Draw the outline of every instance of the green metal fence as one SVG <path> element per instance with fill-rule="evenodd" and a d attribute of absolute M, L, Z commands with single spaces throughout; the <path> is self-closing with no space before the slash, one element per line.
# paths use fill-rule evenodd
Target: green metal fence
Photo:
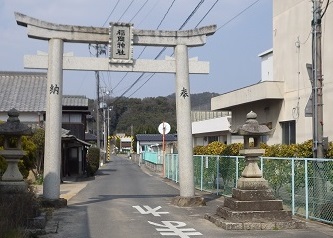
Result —
<path fill-rule="evenodd" d="M 309 219 L 309 218 L 329 223 L 333 223 L 333 159 L 297 158 L 283 158 L 261 157 L 258 164 L 263 173 L 263 177 L 267 180 L 276 198 L 283 200 L 285 208 L 291 210 L 294 215 L 299 215 Z M 233 188 L 237 186 L 237 180 L 240 176 L 245 166 L 245 161 L 243 156 L 231 156 L 197 155 L 193 157 L 194 167 L 194 177 L 195 187 L 200 190 L 215 193 L 221 195 L 230 196 Z M 165 176 L 174 181 L 178 182 L 179 178 L 178 159 L 178 154 L 167 154 L 165 160 Z"/>

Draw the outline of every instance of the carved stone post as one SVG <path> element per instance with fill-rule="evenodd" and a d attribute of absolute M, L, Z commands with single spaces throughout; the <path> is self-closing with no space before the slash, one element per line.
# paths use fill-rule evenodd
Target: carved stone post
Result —
<path fill-rule="evenodd" d="M 5 172 L 2 177 L 2 181 L 0 183 L 0 192 L 7 194 L 23 193 L 27 191 L 27 186 L 24 180 L 22 175 L 19 170 L 18 165 L 19 160 L 26 154 L 22 149 L 21 142 L 21 136 L 26 135 L 31 135 L 31 130 L 27 125 L 20 123 L 19 117 L 19 113 L 16 109 L 11 109 L 8 113 L 9 119 L 8 117 L 7 122 L 0 125 L 0 135 L 5 135 L 4 142 L 4 150 L 0 150 L 0 155 L 4 157 L 8 164 L 7 168 Z"/>

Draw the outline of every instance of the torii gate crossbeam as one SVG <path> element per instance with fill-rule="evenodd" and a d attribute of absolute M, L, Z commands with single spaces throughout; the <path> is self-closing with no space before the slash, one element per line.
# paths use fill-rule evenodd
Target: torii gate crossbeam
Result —
<path fill-rule="evenodd" d="M 17 24 L 28 28 L 28 36 L 32 38 L 49 41 L 49 49 L 48 56 L 25 56 L 25 66 L 31 68 L 48 68 L 48 84 L 46 119 L 45 151 L 44 168 L 44 179 L 43 194 L 44 198 L 52 200 L 59 199 L 60 191 L 61 131 L 63 69 L 82 70 L 89 70 L 89 65 L 85 62 L 90 61 L 94 66 L 91 70 L 103 69 L 107 65 L 108 69 L 113 68 L 122 71 L 176 73 L 176 102 L 178 149 L 180 178 L 179 182 L 180 186 L 180 197 L 192 199 L 195 196 L 193 162 L 192 141 L 190 90 L 189 73 L 196 73 L 200 74 L 209 72 L 209 66 L 207 62 L 192 61 L 188 59 L 188 47 L 204 46 L 207 36 L 214 34 L 216 30 L 216 25 L 209 26 L 191 30 L 181 31 L 133 30 L 133 45 L 152 46 L 174 47 L 175 51 L 175 60 L 151 61 L 134 60 L 133 65 L 115 64 L 108 65 L 101 59 L 88 59 L 63 56 L 63 48 L 64 42 L 100 44 L 109 44 L 109 28 L 104 28 L 62 25 L 54 24 L 30 17 L 19 13 L 15 13 Z M 100 63 L 105 66 L 97 66 Z M 57 91 L 53 91 L 56 86 Z M 146 67 L 142 64 L 145 63 Z"/>

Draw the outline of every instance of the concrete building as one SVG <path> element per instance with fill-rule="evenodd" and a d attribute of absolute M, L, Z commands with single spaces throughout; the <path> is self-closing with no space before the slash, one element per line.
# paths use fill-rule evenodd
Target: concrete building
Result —
<path fill-rule="evenodd" d="M 229 120 L 231 120 L 231 116 L 222 116 L 224 117 L 219 117 L 206 120 L 192 122 L 192 131 L 193 143 L 193 147 L 198 146 L 205 146 L 214 141 L 218 141 L 226 144 L 230 144 L 231 142 L 230 124 Z"/>
<path fill-rule="evenodd" d="M 261 57 L 262 77 L 259 83 L 252 85 L 212 98 L 211 103 L 212 110 L 228 110 L 232 112 L 231 128 L 233 128 L 243 123 L 247 113 L 252 110 L 257 113 L 259 123 L 265 124 L 270 128 L 274 129 L 274 133 L 267 138 L 267 144 L 280 144 L 301 143 L 312 138 L 312 117 L 305 117 L 305 109 L 309 99 L 312 89 L 307 70 L 306 64 L 312 64 L 312 30 L 311 26 L 313 6 L 312 1 L 304 0 L 291 0 L 285 1 L 277 0 L 273 0 L 273 24 L 272 28 L 273 40 L 273 50 L 269 50 L 259 55 Z M 333 128 L 331 125 L 331 118 L 333 114 L 333 109 L 331 106 L 333 102 L 332 94 L 333 86 L 333 68 L 331 65 L 333 61 L 333 48 L 330 44 L 333 40 L 333 29 L 330 25 L 333 20 L 333 6 L 329 5 L 321 21 L 322 27 L 322 65 L 324 82 L 323 91 L 323 107 L 324 115 L 323 119 L 324 127 L 323 135 L 333 138 Z M 326 0 L 321 8 L 325 9 Z"/>

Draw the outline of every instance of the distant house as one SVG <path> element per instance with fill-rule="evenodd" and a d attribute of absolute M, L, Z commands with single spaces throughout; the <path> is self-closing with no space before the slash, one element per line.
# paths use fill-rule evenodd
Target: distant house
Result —
<path fill-rule="evenodd" d="M 63 151 L 62 155 L 63 169 L 63 175 L 73 175 L 77 174 L 82 175 L 86 168 L 86 160 L 87 148 L 91 145 L 85 141 L 86 132 L 85 134 L 86 126 L 86 115 L 90 113 L 88 110 L 88 99 L 83 96 L 63 96 L 62 103 L 62 128 L 68 130 L 68 134 L 62 135 Z"/>
<path fill-rule="evenodd" d="M 163 171 L 163 163 L 164 165 L 163 156 L 163 148 L 165 153 L 165 154 L 172 153 L 178 153 L 177 148 L 177 135 L 173 134 L 166 134 L 163 141 L 163 134 L 136 134 L 137 146 L 137 154 L 140 154 L 140 160 L 148 167 L 153 170 L 158 171 Z M 164 146 L 162 145 L 164 140 Z"/>
<path fill-rule="evenodd" d="M 46 115 L 47 73 L 35 72 L 0 72 L 0 120 L 6 121 L 8 117 L 7 113 L 10 109 L 14 108 L 20 112 L 19 118 L 22 123 L 26 123 L 32 128 L 45 127 Z M 63 176 L 77 174 L 81 174 L 85 171 L 86 152 L 90 144 L 85 141 L 86 115 L 89 114 L 88 107 L 88 99 L 83 96 L 63 96 L 62 102 L 63 106 L 62 125 L 63 129 L 62 136 L 62 172 Z"/>
<path fill-rule="evenodd" d="M 127 137 L 126 136 L 124 137 L 120 137 L 120 146 L 119 151 L 122 152 L 131 152 L 132 150 L 132 138 L 131 136 Z"/>
<path fill-rule="evenodd" d="M 230 130 L 231 113 L 227 111 L 191 111 L 192 131 L 193 147 L 198 146 L 205 146 L 212 142 L 217 141 L 227 144 L 233 143 L 232 142 Z"/>
<path fill-rule="evenodd" d="M 162 141 L 163 143 L 163 138 L 162 134 L 138 134 L 136 135 L 137 145 L 137 154 L 139 154 L 143 152 L 159 152 L 162 150 L 163 146 Z M 168 153 L 177 153 L 176 151 L 177 145 L 176 147 L 177 139 L 177 135 L 173 134 L 166 134 L 164 139 L 165 143 L 165 152 Z"/>

